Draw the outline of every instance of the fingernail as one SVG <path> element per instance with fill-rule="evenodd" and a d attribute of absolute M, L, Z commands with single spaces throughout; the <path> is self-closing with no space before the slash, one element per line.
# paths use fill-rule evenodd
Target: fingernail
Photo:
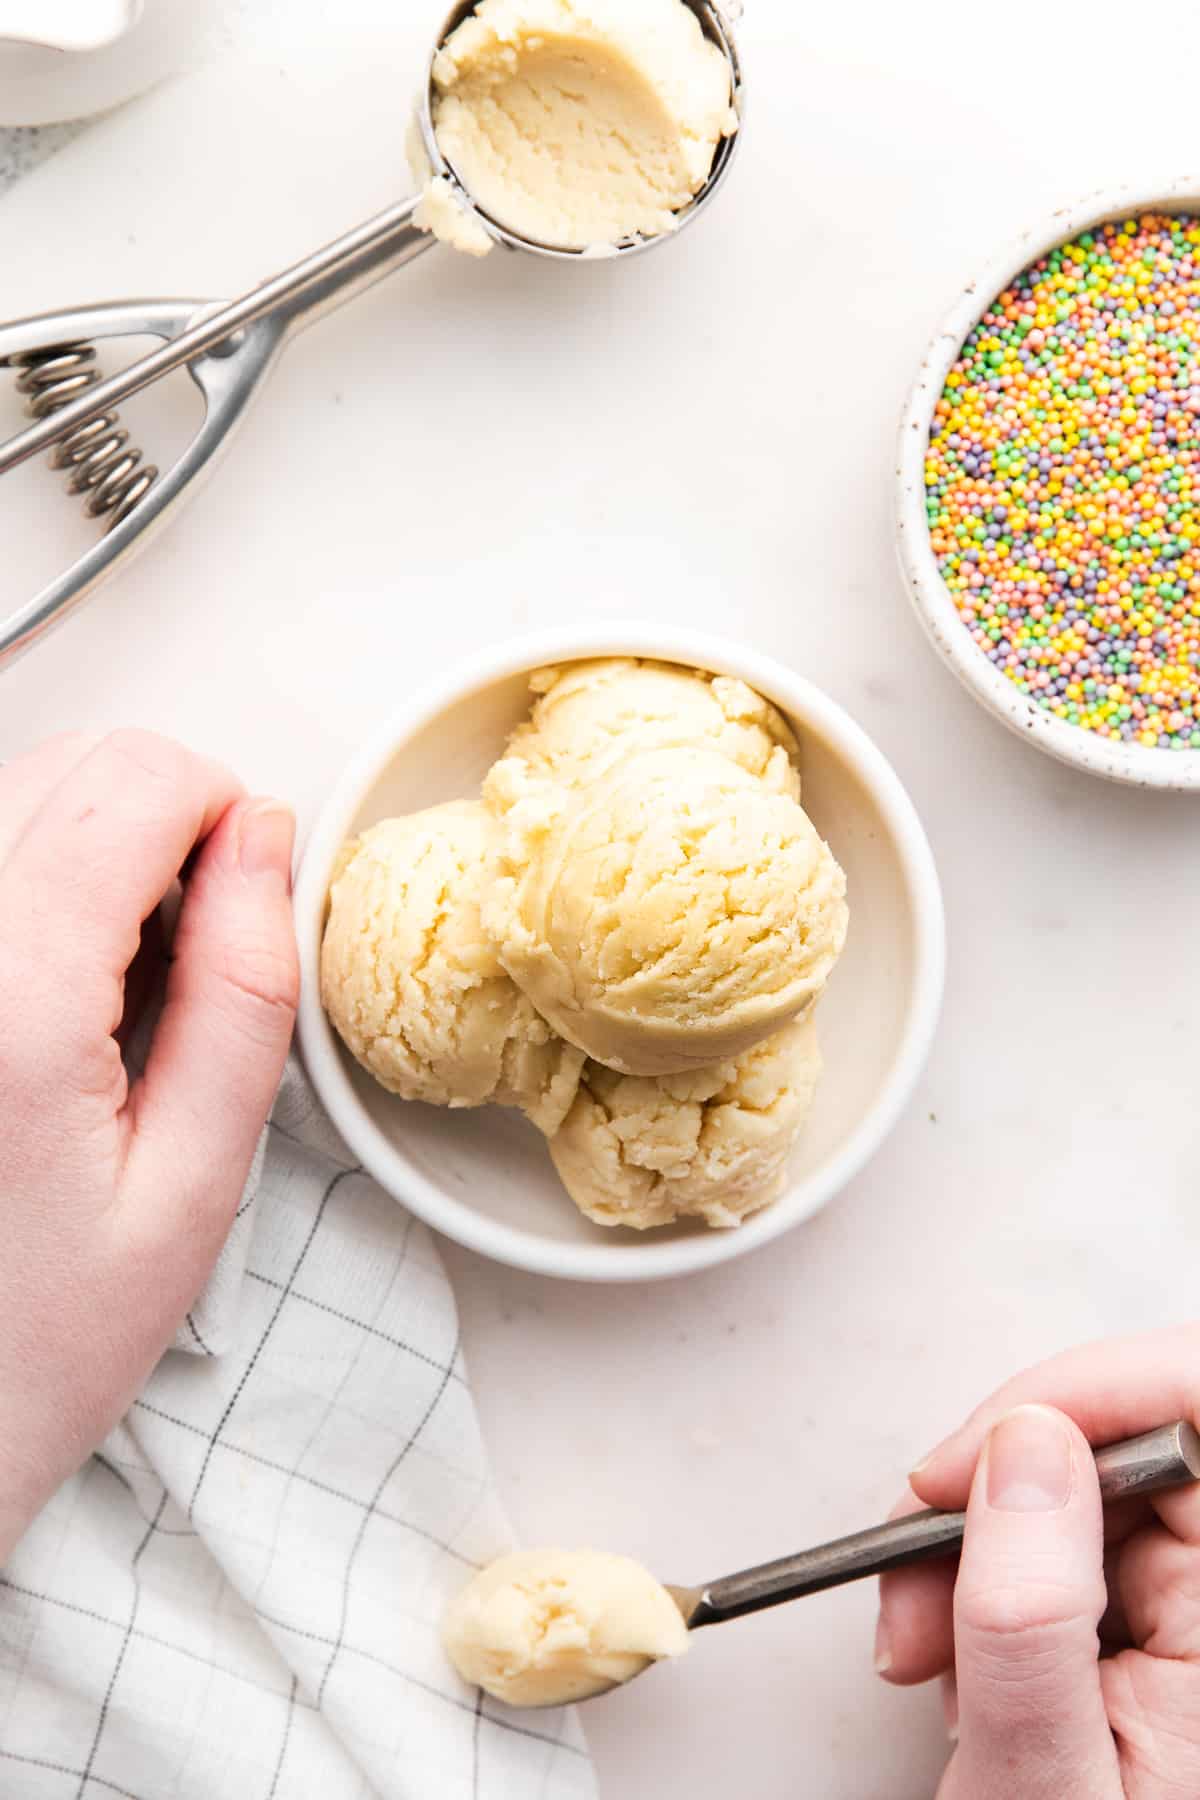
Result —
<path fill-rule="evenodd" d="M 993 1430 L 987 1445 L 987 1499 L 991 1508 L 1004 1512 L 1030 1513 L 1062 1510 L 1070 1497 L 1073 1481 L 1072 1445 L 1063 1420 L 1050 1409 L 1027 1405 L 1007 1415 Z"/>
<path fill-rule="evenodd" d="M 266 799 L 253 802 L 242 813 L 239 825 L 238 851 L 240 867 L 247 877 L 257 879 L 272 875 L 282 882 L 285 891 L 291 891 L 291 861 L 295 835 L 295 818 L 290 809 L 278 801 Z"/>
<path fill-rule="evenodd" d="M 959 1741 L 959 1707 L 957 1689 L 954 1679 L 944 1679 L 942 1696 L 944 1723 L 948 1740 L 953 1745 Z"/>
<path fill-rule="evenodd" d="M 877 1674 L 884 1677 L 893 1665 L 890 1630 L 885 1618 L 881 1615 L 878 1621 L 875 1639 L 874 1656 L 874 1667 Z"/>
<path fill-rule="evenodd" d="M 919 1475 L 928 1469 L 938 1459 L 957 1434 L 956 1433 L 944 1439 L 920 1460 L 910 1468 L 909 1473 L 910 1477 Z"/>

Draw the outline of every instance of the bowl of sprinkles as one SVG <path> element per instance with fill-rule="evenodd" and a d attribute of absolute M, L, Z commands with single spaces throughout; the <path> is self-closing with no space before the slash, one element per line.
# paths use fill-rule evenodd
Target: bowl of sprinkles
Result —
<path fill-rule="evenodd" d="M 961 296 L 925 360 L 902 424 L 899 464 L 899 553 L 910 594 L 933 644 L 976 698 L 1038 748 L 1095 774 L 1148 787 L 1200 789 L 1200 176 L 1148 190 L 1120 190 L 1055 215 L 1044 230 L 1033 232 Z"/>

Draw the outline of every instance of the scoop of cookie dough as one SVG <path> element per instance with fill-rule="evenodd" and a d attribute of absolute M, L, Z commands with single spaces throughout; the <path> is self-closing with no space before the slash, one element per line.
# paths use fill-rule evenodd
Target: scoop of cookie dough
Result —
<path fill-rule="evenodd" d="M 405 1098 L 462 1108 L 492 1102 L 521 1108 L 547 1136 L 557 1129 L 575 1097 L 583 1056 L 558 1037 L 504 970 L 481 922 L 480 903 L 495 865 L 495 823 L 481 803 L 463 801 L 382 822 L 345 847 L 332 885 L 321 957 L 321 997 L 332 1022 L 354 1056 L 383 1086 Z"/>
<path fill-rule="evenodd" d="M 693 1216 L 713 1227 L 733 1227 L 777 1198 L 785 1182 L 787 1156 L 810 1110 L 823 1066 L 812 1017 L 797 1021 L 735 1061 L 708 1070 L 656 1079 L 623 1076 L 594 1063 L 587 1064 L 576 1100 L 549 1148 L 561 1180 L 582 1212 L 597 1224 L 646 1230 Z"/>
<path fill-rule="evenodd" d="M 538 783 L 506 813 L 500 877 L 484 901 L 484 920 L 508 972 L 554 1029 L 597 1061 L 630 1075 L 672 1074 L 736 1057 L 804 1011 L 821 992 L 842 949 L 847 927 L 844 874 L 801 807 L 713 749 L 675 748 L 634 755 L 594 781 L 567 790 L 555 782 Z"/>
<path fill-rule="evenodd" d="M 444 1625 L 444 1644 L 461 1677 L 514 1707 L 555 1706 L 585 1699 L 642 1672 L 653 1660 L 685 1653 L 689 1634 L 671 1595 L 643 1568 L 628 1557 L 593 1551 L 542 1550 L 513 1553 L 480 1571 L 451 1604 Z"/>
<path fill-rule="evenodd" d="M 636 236 L 651 237 L 668 231 L 708 178 L 720 139 L 736 130 L 728 65 L 722 50 L 706 38 L 694 13 L 680 0 L 483 0 L 450 35 L 434 60 L 432 122 L 439 147 L 474 202 L 504 227 L 531 241 L 566 250 L 600 250 Z M 444 181 L 430 184 L 415 221 L 462 249 L 481 255 L 491 243 L 478 224 L 465 234 L 455 218 L 453 193 Z"/>
<path fill-rule="evenodd" d="M 716 750 L 775 790 L 800 800 L 797 741 L 781 714 L 742 681 L 656 661 L 613 657 L 542 669 L 530 679 L 535 700 L 529 719 L 518 727 L 485 786 L 485 799 L 500 816 L 536 781 L 549 780 L 568 787 L 595 780 L 622 760 L 648 750 L 695 747 Z"/>

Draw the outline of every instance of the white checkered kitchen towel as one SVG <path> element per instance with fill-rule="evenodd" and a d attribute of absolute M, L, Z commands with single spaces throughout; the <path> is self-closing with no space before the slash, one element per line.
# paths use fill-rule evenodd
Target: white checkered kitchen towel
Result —
<path fill-rule="evenodd" d="M 462 1362 L 454 1300 L 430 1236 L 354 1164 L 291 1066 L 232 1234 L 211 1284 L 126 1419 L 34 1524 L 0 1577 L 0 1795 L 5 1800 L 528 1800 L 594 1800 L 595 1785 L 577 1722 L 570 1713 L 510 1714 L 459 1682 L 439 1649 L 443 1605 L 474 1568 L 508 1546 L 507 1530 L 492 1492 Z"/>

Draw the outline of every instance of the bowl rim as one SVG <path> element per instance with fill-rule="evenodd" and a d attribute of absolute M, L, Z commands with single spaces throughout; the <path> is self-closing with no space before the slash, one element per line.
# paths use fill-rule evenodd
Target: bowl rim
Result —
<path fill-rule="evenodd" d="M 314 1089 L 347 1144 L 381 1186 L 433 1229 L 485 1257 L 527 1272 L 587 1282 L 644 1282 L 687 1274 L 746 1255 L 817 1213 L 861 1170 L 896 1124 L 925 1065 L 940 1013 L 945 973 L 945 925 L 942 895 L 932 851 L 912 801 L 885 756 L 843 708 L 787 665 L 719 637 L 666 624 L 606 622 L 533 632 L 494 645 L 435 677 L 387 716 L 349 761 L 321 807 L 305 844 L 295 885 L 294 907 L 302 970 L 297 1043 Z M 783 710 L 814 726 L 871 792 L 892 836 L 912 909 L 914 952 L 905 1019 L 896 1053 L 873 1101 L 839 1152 L 820 1171 L 734 1231 L 628 1244 L 568 1244 L 492 1220 L 444 1192 L 374 1126 L 355 1094 L 320 999 L 318 974 L 320 933 L 330 868 L 360 803 L 402 746 L 444 710 L 495 682 L 551 664 L 615 656 L 655 658 L 738 677 L 770 696 L 784 696 Z"/>
<path fill-rule="evenodd" d="M 922 627 L 938 654 L 977 701 L 1022 740 L 1063 763 L 1115 782 L 1168 791 L 1186 792 L 1200 790 L 1200 752 L 1111 743 L 1047 713 L 1017 689 L 986 660 L 965 629 L 938 570 L 930 541 L 924 506 L 924 462 L 934 409 L 965 339 L 998 294 L 1032 262 L 1059 245 L 1100 224 L 1138 212 L 1200 212 L 1200 172 L 1155 182 L 1139 182 L 1095 190 L 1073 205 L 1061 207 L 1015 239 L 960 292 L 928 347 L 901 418 L 897 457 L 895 530 L 897 553 L 908 593 Z"/>
<path fill-rule="evenodd" d="M 14 9 L 12 0 L 0 0 L 0 46 L 41 49 L 57 52 L 67 56 L 87 54 L 108 48 L 127 35 L 140 20 L 145 0 L 109 0 L 110 14 L 98 21 L 93 0 L 83 5 L 80 0 L 58 0 L 57 16 L 52 5 L 49 22 L 45 16 L 47 0 L 18 0 Z"/>

